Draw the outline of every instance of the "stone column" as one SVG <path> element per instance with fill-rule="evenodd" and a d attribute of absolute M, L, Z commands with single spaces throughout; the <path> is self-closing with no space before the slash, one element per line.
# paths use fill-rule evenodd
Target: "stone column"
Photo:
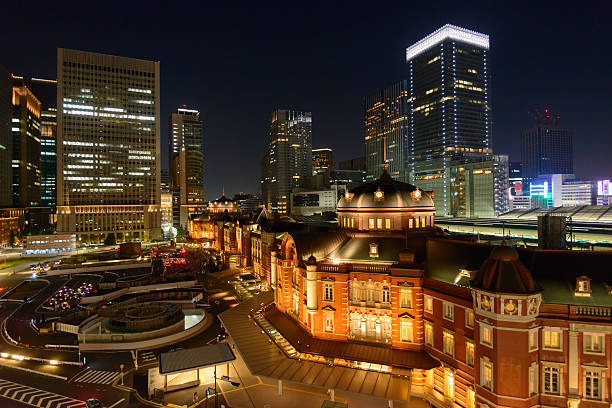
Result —
<path fill-rule="evenodd" d="M 272 250 L 271 255 L 271 263 L 270 268 L 271 272 L 270 281 L 271 288 L 272 290 L 276 290 L 277 280 L 277 252 Z"/>
<path fill-rule="evenodd" d="M 576 331 L 570 326 L 569 337 L 569 346 L 568 369 L 568 395 L 578 396 L 579 388 L 578 380 L 579 376 L 578 345 L 578 332 Z"/>
<path fill-rule="evenodd" d="M 317 301 L 317 269 L 316 260 L 312 255 L 308 260 L 306 264 L 307 272 L 306 279 L 307 277 L 307 307 L 308 313 L 312 314 L 316 313 L 318 308 Z"/>

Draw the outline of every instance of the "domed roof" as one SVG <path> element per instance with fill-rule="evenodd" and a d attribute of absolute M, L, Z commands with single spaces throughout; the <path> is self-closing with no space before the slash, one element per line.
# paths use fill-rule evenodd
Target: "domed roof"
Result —
<path fill-rule="evenodd" d="M 500 246 L 495 247 L 490 253 L 489 257 L 482 265 L 471 281 L 471 286 L 477 288 L 493 292 L 529 294 L 543 291 L 533 277 L 531 273 L 520 260 L 516 249 L 507 246 L 505 242 Z"/>
<path fill-rule="evenodd" d="M 338 208 L 399 208 L 434 207 L 433 199 L 430 194 L 413 185 L 394 180 L 389 175 L 385 169 L 379 179 L 359 186 L 347 192 L 339 201 Z"/>

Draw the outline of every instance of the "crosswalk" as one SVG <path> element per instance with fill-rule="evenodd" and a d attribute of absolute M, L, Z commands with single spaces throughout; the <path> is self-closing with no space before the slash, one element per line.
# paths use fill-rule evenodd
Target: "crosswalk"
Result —
<path fill-rule="evenodd" d="M 31 387 L 5 380 L 0 379 L 0 396 L 3 397 L 41 408 L 70 408 L 85 407 L 85 402 L 57 394 Z"/>
<path fill-rule="evenodd" d="M 110 384 L 121 375 L 119 372 L 112 371 L 96 370 L 87 370 L 76 375 L 71 381 L 83 383 L 104 384 Z"/>

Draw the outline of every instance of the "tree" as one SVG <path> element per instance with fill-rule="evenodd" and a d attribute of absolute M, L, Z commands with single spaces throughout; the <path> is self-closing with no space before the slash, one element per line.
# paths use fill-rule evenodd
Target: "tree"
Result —
<path fill-rule="evenodd" d="M 116 243 L 116 239 L 114 233 L 109 233 L 105 239 L 104 241 L 104 245 L 108 246 L 115 245 Z"/>

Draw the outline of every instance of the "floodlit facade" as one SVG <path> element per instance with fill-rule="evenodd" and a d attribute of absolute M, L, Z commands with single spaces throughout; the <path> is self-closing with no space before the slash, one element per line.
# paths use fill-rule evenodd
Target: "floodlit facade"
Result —
<path fill-rule="evenodd" d="M 452 25 L 446 25 L 408 48 L 406 53 L 408 76 L 409 126 L 409 150 L 408 154 L 410 181 L 424 190 L 433 191 L 438 215 L 451 215 L 450 180 L 446 173 L 450 161 L 465 157 L 478 157 L 491 153 L 491 116 L 489 53 L 489 36 Z"/>
<path fill-rule="evenodd" d="M 57 206 L 58 218 L 57 229 L 59 233 L 75 233 L 78 239 L 99 243 L 109 234 L 115 234 L 118 241 L 159 239 L 161 235 L 160 188 L 160 106 L 159 62 L 148 61 L 67 49 L 58 49 L 57 174 Z"/>
<path fill-rule="evenodd" d="M 328 187 L 330 183 L 331 174 L 333 170 L 333 150 L 330 148 L 322 148 L 318 149 L 312 149 L 312 181 L 310 184 L 310 188 L 321 189 Z"/>
<path fill-rule="evenodd" d="M 204 168 L 203 125 L 199 117 L 200 111 L 180 107 L 177 112 L 171 114 L 169 127 L 170 137 L 169 155 L 170 177 L 170 188 L 173 194 L 174 220 L 175 225 L 186 226 L 189 212 L 185 207 L 195 207 L 199 209 L 204 205 Z"/>
<path fill-rule="evenodd" d="M 302 112 L 280 109 L 273 112 L 270 118 L 269 133 L 269 148 L 262 163 L 262 195 L 266 208 L 276 210 L 280 213 L 289 213 L 290 192 L 296 188 L 302 188 L 307 187 L 312 176 L 312 114 L 308 112 Z"/>
<path fill-rule="evenodd" d="M 402 80 L 388 87 L 367 96 L 364 103 L 365 160 L 366 174 L 366 181 L 371 181 L 376 179 L 382 174 L 384 167 L 388 166 L 387 171 L 392 178 L 402 181 L 406 181 L 408 176 L 409 117 L 408 85 L 406 80 Z"/>
<path fill-rule="evenodd" d="M 435 225 L 432 195 L 412 185 L 396 182 L 384 173 L 379 179 L 347 192 L 338 205 L 338 228 L 316 229 L 279 220 L 258 220 L 260 231 L 251 234 L 250 255 L 255 274 L 274 290 L 274 304 L 250 312 L 260 317 L 272 339 L 296 361 L 321 362 L 324 371 L 342 368 L 364 370 L 361 374 L 345 373 L 360 379 L 359 392 L 378 395 L 376 390 L 365 386 L 381 374 L 390 373 L 404 389 L 402 402 L 419 397 L 438 407 L 591 407 L 608 406 L 612 400 L 610 384 L 612 323 L 607 270 L 612 261 L 612 254 L 594 251 L 552 251 L 489 245 L 450 240 Z M 279 367 L 278 376 L 293 376 Z"/>
<path fill-rule="evenodd" d="M 6 207 L 11 206 L 13 202 L 12 193 L 12 132 L 11 128 L 13 112 L 12 105 L 12 81 L 8 72 L 4 67 L 0 65 L 0 207 Z"/>

